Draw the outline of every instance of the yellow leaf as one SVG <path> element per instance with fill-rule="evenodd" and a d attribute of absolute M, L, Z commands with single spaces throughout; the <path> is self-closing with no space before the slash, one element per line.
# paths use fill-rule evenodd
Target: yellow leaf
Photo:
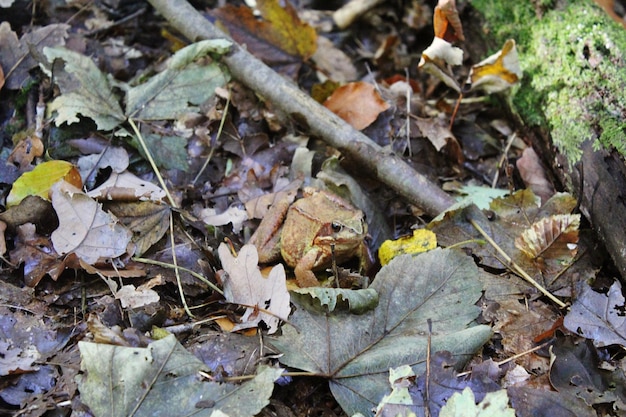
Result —
<path fill-rule="evenodd" d="M 515 41 L 512 39 L 508 39 L 500 51 L 472 67 L 466 85 L 466 89 L 481 89 L 488 93 L 493 93 L 505 90 L 521 79 L 522 73 L 520 66 Z"/>
<path fill-rule="evenodd" d="M 413 235 L 402 237 L 396 240 L 386 240 L 381 246 L 378 253 L 381 265 L 385 265 L 391 261 L 396 256 L 404 254 L 416 254 L 428 251 L 436 248 L 437 244 L 436 235 L 429 230 L 423 229 L 413 230 Z"/>
<path fill-rule="evenodd" d="M 35 195 L 50 201 L 49 194 L 51 186 L 62 179 L 78 188 L 82 188 L 82 183 L 80 175 L 77 169 L 69 162 L 58 160 L 53 160 L 42 163 L 35 167 L 32 171 L 22 174 L 15 182 L 7 199 L 7 207 L 13 206 L 19 204 L 26 196 Z"/>

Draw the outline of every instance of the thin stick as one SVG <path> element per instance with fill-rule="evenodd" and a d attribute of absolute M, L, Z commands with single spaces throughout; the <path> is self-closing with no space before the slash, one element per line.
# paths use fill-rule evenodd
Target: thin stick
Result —
<path fill-rule="evenodd" d="M 471 224 L 504 259 L 508 263 L 508 267 L 514 272 L 520 276 L 536 288 L 561 308 L 566 308 L 568 305 L 557 298 L 535 280 L 518 265 L 514 262 L 510 256 L 501 248 L 499 246 L 472 218 L 468 218 L 469 223 Z"/>

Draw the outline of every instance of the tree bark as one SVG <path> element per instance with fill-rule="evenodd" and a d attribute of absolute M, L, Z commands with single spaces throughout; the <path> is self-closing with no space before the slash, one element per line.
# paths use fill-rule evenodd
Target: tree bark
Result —
<path fill-rule="evenodd" d="M 403 159 L 395 155 L 383 152 L 381 147 L 301 91 L 297 86 L 274 71 L 233 41 L 233 46 L 230 53 L 222 57 L 222 61 L 227 65 L 232 75 L 238 80 L 280 109 L 302 127 L 318 137 L 364 167 L 378 180 L 388 185 L 401 195 L 430 215 L 435 216 L 450 206 L 454 201 L 439 186 L 411 168 Z M 193 41 L 204 39 L 229 38 L 206 19 L 184 0 L 149 0 L 152 5 L 178 30 Z"/>
<path fill-rule="evenodd" d="M 607 249 L 622 277 L 626 279 L 626 167 L 623 160 L 626 149 L 626 97 L 624 93 L 626 82 L 626 32 L 590 0 L 565 1 L 557 0 L 553 9 L 535 9 L 531 1 L 515 2 L 508 0 L 473 0 L 463 15 L 469 20 L 464 26 L 481 29 L 468 32 L 468 43 L 477 52 L 476 59 L 486 55 L 486 49 L 498 49 L 508 37 L 517 40 L 524 77 L 519 88 L 511 94 L 510 108 L 526 131 L 529 140 L 560 181 L 562 186 L 576 194 L 581 202 L 580 208 Z"/>

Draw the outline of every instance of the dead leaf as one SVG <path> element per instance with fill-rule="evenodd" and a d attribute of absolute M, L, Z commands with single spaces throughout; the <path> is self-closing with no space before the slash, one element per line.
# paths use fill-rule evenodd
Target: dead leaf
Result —
<path fill-rule="evenodd" d="M 150 201 L 132 202 L 121 202 L 104 203 L 104 207 L 114 215 L 133 234 L 132 241 L 136 245 L 135 256 L 141 256 L 147 251 L 163 237 L 169 228 L 169 220 L 171 213 L 171 207 L 164 204 L 155 203 Z"/>
<path fill-rule="evenodd" d="M 327 77 L 334 82 L 343 83 L 351 82 L 357 78 L 357 70 L 352 62 L 351 58 L 338 48 L 327 38 L 320 35 L 317 39 L 317 49 L 311 58 L 315 63 L 317 68 Z"/>
<path fill-rule="evenodd" d="M 541 198 L 542 203 L 545 203 L 555 192 L 553 185 L 548 181 L 545 170 L 538 156 L 532 147 L 527 147 L 523 152 L 522 157 L 516 161 L 516 165 L 524 182 L 535 194 Z"/>
<path fill-rule="evenodd" d="M 508 39 L 501 50 L 472 67 L 463 90 L 470 91 L 481 89 L 489 94 L 503 91 L 511 87 L 521 79 L 522 75 L 522 71 L 520 65 L 515 42 L 513 39 Z"/>
<path fill-rule="evenodd" d="M 353 82 L 340 87 L 324 102 L 324 106 L 336 114 L 358 130 L 362 130 L 371 124 L 377 119 L 378 115 L 389 108 L 390 104 L 381 97 L 374 85 L 364 82 Z"/>
<path fill-rule="evenodd" d="M 66 24 L 52 24 L 31 31 L 26 33 L 18 40 L 14 31 L 12 31 L 9 22 L 4 21 L 0 25 L 0 62 L 5 70 L 6 88 L 14 90 L 21 88 L 29 77 L 29 71 L 37 65 L 36 57 L 32 54 L 41 54 L 44 47 L 64 45 L 70 26 Z"/>
<path fill-rule="evenodd" d="M 118 174 L 121 173 L 127 169 L 129 165 L 129 159 L 128 152 L 122 147 L 107 146 L 99 152 L 80 157 L 77 163 L 78 168 L 85 184 L 93 182 L 100 169 L 101 170 L 110 167 L 114 173 Z"/>
<path fill-rule="evenodd" d="M 541 261 L 541 263 L 555 261 L 561 264 L 569 263 L 577 253 L 578 233 L 580 222 L 580 214 L 557 214 L 540 220 L 536 222 L 529 228 L 524 231 L 515 241 L 515 246 L 531 259 Z"/>
<path fill-rule="evenodd" d="M 315 53 L 317 46 L 317 35 L 315 29 L 300 20 L 294 8 L 287 1 L 285 8 L 280 7 L 278 0 L 257 0 L 256 5 L 262 19 L 258 19 L 249 7 L 228 5 L 211 12 L 226 28 L 233 39 L 247 48 L 253 54 L 278 71 L 294 79 L 302 63 L 311 57 Z"/>
<path fill-rule="evenodd" d="M 449 87 L 457 92 L 461 93 L 461 88 L 451 71 L 450 66 L 457 66 L 462 64 L 463 56 L 463 51 L 459 48 L 455 47 L 450 43 L 441 38 L 435 37 L 429 47 L 423 51 L 420 61 L 418 65 L 418 69 L 422 70 L 436 77 Z"/>
<path fill-rule="evenodd" d="M 477 279 L 478 271 L 472 259 L 458 251 L 437 249 L 416 256 L 404 255 L 395 258 L 379 272 L 369 288 L 378 292 L 379 298 L 378 308 L 357 316 L 337 309 L 332 315 L 309 304 L 301 303 L 294 297 L 297 308 L 290 318 L 290 326 L 284 326 L 282 336 L 272 338 L 271 343 L 283 353 L 279 360 L 284 364 L 329 378 L 331 391 L 348 416 L 358 412 L 368 415 L 388 390 L 388 369 L 410 363 L 416 375 L 424 373 L 428 340 L 428 320 L 432 322 L 432 351 L 447 350 L 460 367 L 491 335 L 490 326 L 475 326 L 474 321 L 479 313 L 474 303 L 481 295 L 481 286 Z"/>
<path fill-rule="evenodd" d="M 146 200 L 158 202 L 162 200 L 165 196 L 165 192 L 159 187 L 147 181 L 143 180 L 129 172 L 123 172 L 119 174 L 114 172 L 107 180 L 97 188 L 87 193 L 88 196 L 99 200 L 118 201 L 146 201 Z"/>
<path fill-rule="evenodd" d="M 234 331 L 257 326 L 262 320 L 269 328 L 269 334 L 277 332 L 280 320 L 286 320 L 290 313 L 290 298 L 286 286 L 286 279 L 283 264 L 278 264 L 272 268 L 267 278 L 263 277 L 258 267 L 258 256 L 256 246 L 248 244 L 243 246 L 237 256 L 233 255 L 225 243 L 219 245 L 218 251 L 222 265 L 227 274 L 224 280 L 224 294 L 227 301 L 248 306 L 244 315 L 241 319 L 242 323 L 235 326 Z"/>
<path fill-rule="evenodd" d="M 44 147 L 41 139 L 33 135 L 29 135 L 18 143 L 7 160 L 7 163 L 15 163 L 19 165 L 20 171 L 25 171 L 29 170 L 34 159 L 43 155 Z"/>
<path fill-rule="evenodd" d="M 232 227 L 234 233 L 238 233 L 243 229 L 243 224 L 248 218 L 246 210 L 235 206 L 231 206 L 226 210 L 218 215 L 217 211 L 213 208 L 206 208 L 200 211 L 199 215 L 200 219 L 208 225 L 215 226 L 222 226 L 231 223 Z"/>
<path fill-rule="evenodd" d="M 456 6 L 455 0 L 440 0 L 434 10 L 433 21 L 434 31 L 435 37 L 441 38 L 448 42 L 453 42 L 456 40 L 464 41 L 463 29 Z"/>
<path fill-rule="evenodd" d="M 595 291 L 585 283 L 582 290 L 572 305 L 564 320 L 564 326 L 572 332 L 586 338 L 591 339 L 596 347 L 602 347 L 615 344 L 617 345 L 626 346 L 626 321 L 624 314 L 625 301 L 620 282 L 615 281 L 606 295 Z"/>
<path fill-rule="evenodd" d="M 132 235 L 123 225 L 119 224 L 114 216 L 103 211 L 100 204 L 66 182 L 62 181 L 53 186 L 51 190 L 51 197 L 53 206 L 59 218 L 59 227 L 52 233 L 51 237 L 55 250 L 61 255 L 74 253 L 86 263 L 93 264 L 102 258 L 107 259 L 118 257 L 126 253 Z"/>
<path fill-rule="evenodd" d="M 21 225 L 17 229 L 17 234 L 15 240 L 15 248 L 9 253 L 11 262 L 17 265 L 24 264 L 24 281 L 27 286 L 31 287 L 35 287 L 47 273 L 55 282 L 66 267 L 66 261 L 57 254 L 49 238 L 44 237 L 37 235 L 35 226 L 30 223 Z"/>

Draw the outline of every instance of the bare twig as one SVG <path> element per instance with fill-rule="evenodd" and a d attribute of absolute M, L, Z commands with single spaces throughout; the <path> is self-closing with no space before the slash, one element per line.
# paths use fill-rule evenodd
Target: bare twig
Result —
<path fill-rule="evenodd" d="M 453 203 L 453 199 L 436 184 L 414 170 L 401 158 L 395 155 L 383 152 L 382 148 L 360 132 L 354 129 L 340 118 L 316 102 L 291 82 L 278 74 L 253 56 L 235 42 L 230 53 L 222 57 L 222 62 L 227 65 L 232 75 L 242 83 L 273 104 L 314 135 L 319 137 L 351 159 L 370 171 L 373 176 L 389 186 L 409 201 L 418 206 L 429 215 L 436 215 L 443 211 Z M 149 0 L 152 5 L 178 30 L 191 40 L 229 38 L 200 14 L 186 0 Z"/>

